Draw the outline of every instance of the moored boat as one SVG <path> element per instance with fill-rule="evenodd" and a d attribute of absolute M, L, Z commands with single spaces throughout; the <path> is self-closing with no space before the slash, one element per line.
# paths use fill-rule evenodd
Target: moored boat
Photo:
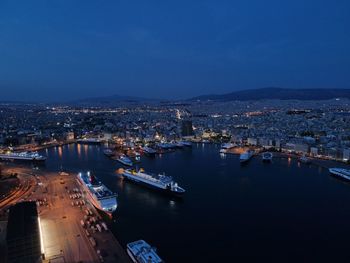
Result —
<path fill-rule="evenodd" d="M 155 156 L 156 152 L 157 151 L 152 148 L 148 146 L 144 146 L 142 149 L 145 154 L 151 156 Z"/>
<path fill-rule="evenodd" d="M 10 160 L 29 161 L 39 161 L 37 162 L 45 161 L 47 158 L 45 156 L 41 155 L 37 152 L 22 152 L 18 153 L 8 152 L 10 153 L 6 153 L 0 154 L 0 159 L 5 160 Z"/>
<path fill-rule="evenodd" d="M 104 149 L 103 152 L 106 156 L 110 157 L 114 155 L 114 153 L 112 149 L 106 148 L 108 149 Z"/>
<path fill-rule="evenodd" d="M 349 181 L 350 181 L 350 170 L 342 168 L 329 168 L 329 172 L 334 175 L 341 178 L 346 180 Z"/>
<path fill-rule="evenodd" d="M 100 144 L 104 141 L 100 138 L 80 138 L 82 139 L 78 139 L 77 142 L 77 143 L 84 144 Z"/>
<path fill-rule="evenodd" d="M 117 195 L 111 191 L 103 184 L 99 181 L 97 177 L 93 175 L 89 172 L 85 173 L 78 173 L 78 181 L 85 191 L 88 199 L 96 208 L 108 214 L 112 214 L 117 208 Z"/>
<path fill-rule="evenodd" d="M 123 178 L 127 179 L 136 183 L 142 184 L 163 192 L 178 196 L 184 195 L 185 191 L 185 190 L 176 183 L 171 176 L 168 176 L 160 174 L 153 174 L 147 173 L 142 169 L 138 170 L 138 171 L 131 169 L 127 169 L 123 171 L 122 176 Z"/>
<path fill-rule="evenodd" d="M 127 244 L 127 252 L 131 259 L 134 263 L 161 263 L 165 262 L 157 255 L 156 248 L 152 247 L 146 242 L 143 240 L 139 240 Z"/>
<path fill-rule="evenodd" d="M 180 141 L 180 143 L 186 147 L 192 147 L 192 142 L 188 141 Z"/>
<path fill-rule="evenodd" d="M 301 163 L 308 164 L 312 163 L 311 162 L 311 159 L 307 157 L 304 155 L 298 159 Z"/>
<path fill-rule="evenodd" d="M 223 154 L 227 153 L 227 149 L 225 149 L 221 148 L 219 152 L 222 154 Z"/>
<path fill-rule="evenodd" d="M 221 149 L 227 149 L 225 150 L 229 149 L 234 148 L 236 145 L 232 143 L 224 143 L 221 145 Z"/>
<path fill-rule="evenodd" d="M 132 163 L 131 159 L 124 155 L 122 155 L 116 160 L 118 161 L 124 165 L 129 166 L 133 166 L 133 161 Z"/>
<path fill-rule="evenodd" d="M 248 150 L 246 151 L 241 154 L 240 155 L 240 163 L 242 164 L 248 162 L 252 157 L 254 153 L 254 151 L 252 150 Z"/>
<path fill-rule="evenodd" d="M 262 161 L 265 162 L 271 162 L 273 157 L 273 154 L 270 152 L 264 152 L 262 155 Z"/>

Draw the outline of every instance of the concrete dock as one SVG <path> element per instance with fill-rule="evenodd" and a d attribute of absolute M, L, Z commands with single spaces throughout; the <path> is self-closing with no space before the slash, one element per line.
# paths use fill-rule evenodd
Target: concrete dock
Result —
<path fill-rule="evenodd" d="M 112 262 L 131 262 L 124 248 L 121 246 L 108 227 L 108 222 L 104 222 L 98 211 L 91 205 L 76 180 L 76 174 L 67 174 L 51 173 L 44 171 L 30 171 L 30 168 L 27 174 L 30 179 L 31 186 L 20 197 L 19 195 L 17 200 L 13 199 L 7 205 L 23 200 L 30 201 L 36 201 L 40 219 L 42 242 L 42 252 L 45 256 L 45 262 Z M 87 216 L 87 210 L 91 212 Z"/>

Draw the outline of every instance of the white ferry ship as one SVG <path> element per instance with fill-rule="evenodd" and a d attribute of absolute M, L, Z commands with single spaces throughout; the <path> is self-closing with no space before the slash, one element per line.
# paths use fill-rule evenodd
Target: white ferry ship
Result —
<path fill-rule="evenodd" d="M 124 165 L 129 166 L 133 166 L 133 161 L 132 163 L 131 159 L 124 155 L 122 155 L 116 160 L 118 161 Z"/>
<path fill-rule="evenodd" d="M 78 181 L 82 186 L 86 193 L 86 195 L 90 202 L 98 209 L 108 214 L 112 214 L 117 208 L 117 195 L 111 191 L 103 184 L 93 175 L 89 172 L 85 173 L 78 173 Z"/>
<path fill-rule="evenodd" d="M 171 176 L 169 176 L 158 174 L 159 175 L 145 173 L 143 169 L 141 169 L 138 171 L 130 169 L 126 169 L 122 174 L 123 178 L 125 178 L 131 181 L 142 184 L 161 191 L 167 193 L 179 196 L 183 195 L 186 191 L 178 185 L 173 179 Z"/>
<path fill-rule="evenodd" d="M 254 151 L 252 150 L 248 150 L 244 152 L 245 153 L 240 154 L 240 161 L 241 163 L 245 163 L 249 161 L 252 157 L 254 153 Z"/>
<path fill-rule="evenodd" d="M 156 252 L 156 248 L 152 247 L 146 242 L 143 240 L 139 240 L 127 244 L 127 252 L 130 257 L 134 263 L 164 263 L 164 261 L 158 256 Z"/>
<path fill-rule="evenodd" d="M 13 152 L 9 153 L 0 154 L 0 159 L 5 160 L 14 160 L 31 161 L 45 161 L 47 158 L 44 156 L 40 155 L 36 152 L 28 152 L 12 153 Z"/>
<path fill-rule="evenodd" d="M 346 180 L 350 181 L 350 170 L 345 169 L 341 168 L 329 168 L 329 172 L 332 174 L 342 178 Z"/>

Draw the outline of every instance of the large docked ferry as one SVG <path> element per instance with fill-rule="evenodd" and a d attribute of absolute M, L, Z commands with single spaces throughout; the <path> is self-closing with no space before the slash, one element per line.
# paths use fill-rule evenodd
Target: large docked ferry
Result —
<path fill-rule="evenodd" d="M 240 161 L 242 164 L 248 162 L 252 157 L 254 153 L 254 151 L 252 150 L 248 150 L 244 152 L 245 153 L 240 154 Z"/>
<path fill-rule="evenodd" d="M 93 175 L 89 172 L 85 173 L 78 173 L 78 182 L 82 185 L 90 202 L 98 209 L 108 214 L 112 214 L 116 210 L 117 206 L 117 195 L 111 191 L 103 184 L 98 180 L 98 178 Z"/>
<path fill-rule="evenodd" d="M 163 263 L 164 261 L 158 256 L 156 252 L 156 248 L 152 247 L 146 242 L 143 240 L 139 240 L 127 244 L 127 252 L 130 257 L 134 263 Z"/>
<path fill-rule="evenodd" d="M 350 181 L 350 170 L 345 169 L 341 168 L 329 168 L 329 172 L 334 175 L 344 179 Z"/>
<path fill-rule="evenodd" d="M 12 153 L 6 153 L 0 154 L 0 159 L 5 160 L 13 160 L 30 161 L 45 161 L 46 159 L 46 157 L 38 154 L 37 152 L 26 152 L 14 153 L 10 152 Z"/>
<path fill-rule="evenodd" d="M 186 191 L 178 185 L 173 179 L 171 176 L 169 176 L 158 174 L 159 175 L 154 174 L 150 174 L 146 173 L 142 168 L 138 171 L 131 169 L 125 169 L 122 174 L 123 178 L 125 178 L 131 181 L 142 184 L 161 191 L 167 193 L 179 196 L 183 195 Z"/>

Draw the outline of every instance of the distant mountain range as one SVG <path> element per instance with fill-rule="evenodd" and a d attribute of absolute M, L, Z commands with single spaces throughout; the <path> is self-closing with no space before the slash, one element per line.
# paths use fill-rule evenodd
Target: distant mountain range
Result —
<path fill-rule="evenodd" d="M 232 101 L 237 100 L 241 101 L 254 100 L 273 99 L 288 100 L 326 100 L 336 98 L 346 98 L 350 99 L 350 89 L 291 89 L 283 88 L 267 87 L 269 88 L 252 89 L 246 90 L 242 90 L 220 95 L 215 94 L 211 95 L 204 95 L 195 97 L 190 99 L 192 101 L 209 101 L 207 100 L 216 101 Z"/>
<path fill-rule="evenodd" d="M 93 97 L 62 102 L 57 101 L 53 103 L 62 103 L 70 105 L 85 106 L 114 106 L 123 104 L 156 103 L 164 103 L 162 104 L 184 102 L 188 103 L 192 101 L 232 101 L 236 100 L 238 101 L 261 100 L 268 99 L 291 100 L 326 100 L 336 98 L 346 98 L 350 99 L 350 89 L 321 89 L 317 88 L 313 89 L 292 89 L 272 87 L 266 87 L 268 88 L 252 89 L 235 91 L 230 93 L 222 94 L 212 94 L 199 96 L 184 100 L 165 100 L 139 97 L 114 95 L 108 96 Z M 31 104 L 50 103 L 48 102 L 41 102 L 1 101 L 0 99 L 0 104 Z"/>
<path fill-rule="evenodd" d="M 95 97 L 87 98 L 73 101 L 69 102 L 72 104 L 85 105 L 111 105 L 118 104 L 124 102 L 131 103 L 146 102 L 150 102 L 155 101 L 157 100 L 146 98 L 145 98 L 129 96 L 111 95 L 113 96 Z"/>

